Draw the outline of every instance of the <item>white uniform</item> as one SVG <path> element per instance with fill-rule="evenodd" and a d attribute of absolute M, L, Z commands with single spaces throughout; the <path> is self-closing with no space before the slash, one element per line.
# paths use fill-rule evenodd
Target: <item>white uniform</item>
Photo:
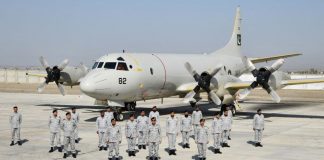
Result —
<path fill-rule="evenodd" d="M 71 113 L 71 116 L 74 121 L 75 121 L 76 125 L 75 134 L 74 132 L 75 136 L 74 134 L 75 140 L 77 140 L 79 139 L 79 133 L 78 135 L 79 131 L 78 133 L 78 127 L 80 119 L 79 113 L 75 112 L 77 113 Z"/>
<path fill-rule="evenodd" d="M 200 110 L 196 111 L 197 110 L 193 111 L 192 116 L 192 123 L 194 130 L 194 136 L 196 132 L 198 127 L 200 126 L 200 120 L 203 118 L 202 113 Z"/>
<path fill-rule="evenodd" d="M 76 122 L 72 119 L 68 120 L 66 119 L 65 118 L 61 124 L 61 129 L 63 130 L 64 134 L 64 141 L 63 139 L 64 147 L 64 153 L 67 153 L 68 151 L 68 147 L 70 144 L 71 150 L 72 154 L 73 153 L 77 152 L 75 150 L 75 130 L 77 126 Z"/>
<path fill-rule="evenodd" d="M 255 134 L 255 142 L 257 143 L 261 143 L 263 130 L 264 130 L 264 116 L 262 113 L 261 115 L 255 114 L 254 116 L 253 123 L 253 127 Z"/>
<path fill-rule="evenodd" d="M 154 112 L 155 111 L 151 111 L 149 114 L 149 121 L 151 125 L 151 118 L 154 117 L 156 118 L 156 124 L 159 124 L 159 116 L 160 116 L 158 111 Z"/>
<path fill-rule="evenodd" d="M 180 122 L 180 128 L 182 135 L 182 143 L 183 145 L 188 144 L 189 144 L 189 141 L 190 133 L 192 130 L 192 121 L 190 116 L 186 117 L 185 116 L 183 117 L 182 118 Z"/>
<path fill-rule="evenodd" d="M 98 146 L 101 147 L 107 147 L 105 139 L 105 135 L 108 127 L 108 123 L 106 118 L 104 117 L 99 116 L 96 121 L 96 126 L 98 133 L 99 138 L 99 142 Z"/>
<path fill-rule="evenodd" d="M 179 131 L 179 121 L 177 117 L 173 117 L 173 119 L 171 116 L 167 119 L 166 124 L 166 135 L 168 138 L 169 150 L 176 150 L 175 146 L 176 142 L 176 138 Z"/>
<path fill-rule="evenodd" d="M 11 133 L 12 141 L 15 141 L 15 137 L 17 137 L 17 141 L 18 141 L 22 140 L 20 138 L 20 132 L 22 120 L 22 115 L 19 113 L 15 113 L 15 112 L 11 114 L 9 118 L 9 122 L 11 126 Z"/>
<path fill-rule="evenodd" d="M 223 131 L 222 136 L 223 134 L 222 141 L 223 143 L 227 143 L 228 142 L 229 132 L 231 128 L 232 120 L 233 119 L 229 116 L 222 115 L 221 119 L 222 121 L 222 129 Z"/>
<path fill-rule="evenodd" d="M 162 140 L 161 129 L 160 125 L 158 124 L 154 124 L 156 125 L 150 125 L 148 128 L 148 135 L 149 151 L 149 157 L 159 157 L 159 146 Z"/>
<path fill-rule="evenodd" d="M 213 120 L 211 128 L 212 132 L 211 131 L 213 138 L 214 142 L 213 147 L 216 149 L 220 149 L 221 145 L 221 140 L 222 130 L 223 132 L 222 127 L 222 120 L 220 119 L 214 118 L 214 120 Z"/>
<path fill-rule="evenodd" d="M 107 120 L 109 127 L 111 125 L 111 121 L 114 117 L 114 112 L 110 111 L 112 112 L 105 112 L 105 117 Z"/>
<path fill-rule="evenodd" d="M 209 142 L 209 131 L 208 127 L 204 126 L 203 128 L 200 124 L 198 128 L 197 127 L 197 132 L 195 134 L 195 141 L 197 145 L 198 151 L 198 157 L 201 158 L 206 158 L 206 155 L 207 145 Z"/>
<path fill-rule="evenodd" d="M 137 124 L 136 120 L 132 121 L 129 120 L 126 124 L 125 129 L 125 135 L 127 139 L 128 145 L 128 151 L 135 151 L 136 144 L 137 132 L 138 134 L 137 128 Z"/>
<path fill-rule="evenodd" d="M 146 145 L 147 143 L 147 132 L 149 124 L 149 120 L 147 116 L 138 116 L 137 118 L 137 122 L 138 138 L 138 145 Z"/>
<path fill-rule="evenodd" d="M 108 147 L 109 145 L 108 153 L 108 158 L 113 158 L 113 152 L 115 149 L 115 156 L 118 157 L 119 157 L 119 144 L 121 143 L 122 139 L 122 133 L 121 128 L 120 126 L 116 124 L 115 126 L 111 125 L 108 128 L 106 132 L 106 136 L 108 140 Z"/>
<path fill-rule="evenodd" d="M 56 145 L 57 147 L 61 147 L 61 137 L 60 128 L 62 120 L 60 116 L 50 116 L 49 119 L 48 126 L 50 130 L 50 143 L 51 147 L 54 147 L 54 142 L 56 138 Z"/>

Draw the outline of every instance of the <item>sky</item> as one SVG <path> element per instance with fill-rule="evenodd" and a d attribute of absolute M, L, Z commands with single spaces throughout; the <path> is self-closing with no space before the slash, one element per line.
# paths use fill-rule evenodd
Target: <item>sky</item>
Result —
<path fill-rule="evenodd" d="M 0 0 L 0 66 L 39 66 L 39 57 L 44 55 L 51 65 L 59 64 L 63 59 L 68 58 L 71 65 L 77 65 L 81 62 L 89 66 L 100 56 L 114 52 L 122 52 L 123 49 L 129 52 L 182 53 L 207 53 L 217 50 L 226 44 L 232 32 L 236 7 L 240 4 L 242 19 L 242 40 L 243 54 L 249 57 L 257 57 L 268 56 L 291 52 L 302 52 L 303 56 L 288 59 L 283 68 L 285 70 L 300 70 L 312 68 L 324 69 L 324 0 L 273 0 L 269 1 L 249 0 L 158 0 L 51 0 L 30 0 L 26 1 L 10 0 Z"/>

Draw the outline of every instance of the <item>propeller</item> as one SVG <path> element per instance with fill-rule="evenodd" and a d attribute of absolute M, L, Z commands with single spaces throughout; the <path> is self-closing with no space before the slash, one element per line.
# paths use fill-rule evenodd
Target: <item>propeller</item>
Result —
<path fill-rule="evenodd" d="M 208 94 L 209 96 L 215 104 L 220 105 L 221 103 L 221 102 L 220 98 L 216 95 L 217 94 L 210 89 L 210 84 L 211 80 L 218 72 L 221 68 L 222 67 L 217 67 L 211 72 L 210 73 L 206 72 L 201 73 L 200 75 L 194 70 L 189 62 L 185 62 L 185 67 L 189 73 L 193 76 L 196 82 L 198 82 L 198 85 L 190 92 L 185 96 L 184 101 L 186 103 L 193 99 L 196 94 L 199 93 L 199 92 L 201 88 L 205 90 Z"/>
<path fill-rule="evenodd" d="M 252 62 L 246 57 L 244 57 L 243 61 L 248 68 L 248 69 L 256 79 L 256 81 L 252 82 L 252 84 L 247 88 L 240 92 L 239 91 L 239 95 L 240 99 L 243 99 L 249 95 L 252 90 L 253 89 L 259 86 L 261 86 L 264 90 L 268 91 L 267 92 L 272 98 L 275 102 L 279 103 L 281 99 L 280 98 L 278 94 L 275 91 L 269 84 L 269 79 L 272 73 L 278 70 L 284 63 L 284 59 L 280 59 L 273 63 L 271 67 L 264 67 L 257 69 L 256 68 Z"/>
<path fill-rule="evenodd" d="M 40 62 L 43 67 L 45 68 L 47 75 L 45 78 L 45 80 L 42 84 L 38 86 L 38 92 L 42 92 L 45 88 L 46 85 L 51 82 L 55 82 L 60 92 L 63 96 L 65 95 L 65 91 L 63 86 L 60 82 L 59 84 L 59 80 L 61 76 L 61 71 L 67 66 L 69 62 L 68 59 L 63 60 L 58 66 L 53 66 L 55 67 L 51 68 L 45 58 L 41 56 L 40 58 Z"/>

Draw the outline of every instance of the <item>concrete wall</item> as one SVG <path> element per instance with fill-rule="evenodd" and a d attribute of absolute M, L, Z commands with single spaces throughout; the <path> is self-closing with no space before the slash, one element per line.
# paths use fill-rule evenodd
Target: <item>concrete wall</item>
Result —
<path fill-rule="evenodd" d="M 30 73 L 45 74 L 45 71 L 43 70 L 37 70 L 19 69 L 0 69 L 0 83 L 40 83 L 44 81 L 44 78 L 40 77 L 28 76 L 26 76 L 26 73 Z"/>

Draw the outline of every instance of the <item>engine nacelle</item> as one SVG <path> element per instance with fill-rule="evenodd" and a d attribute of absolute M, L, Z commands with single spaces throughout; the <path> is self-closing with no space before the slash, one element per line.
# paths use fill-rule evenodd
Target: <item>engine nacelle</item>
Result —
<path fill-rule="evenodd" d="M 88 71 L 84 66 L 72 67 L 68 66 L 61 71 L 61 76 L 59 82 L 62 83 L 64 84 L 62 85 L 70 86 L 79 85 L 80 81 L 80 79 L 84 77 L 87 73 Z"/>
<path fill-rule="evenodd" d="M 290 75 L 288 73 L 280 71 L 275 71 L 277 72 L 273 72 L 270 77 L 269 80 L 269 85 L 275 90 L 280 89 L 284 87 L 284 85 L 282 85 L 282 81 L 289 80 L 291 79 Z"/>

